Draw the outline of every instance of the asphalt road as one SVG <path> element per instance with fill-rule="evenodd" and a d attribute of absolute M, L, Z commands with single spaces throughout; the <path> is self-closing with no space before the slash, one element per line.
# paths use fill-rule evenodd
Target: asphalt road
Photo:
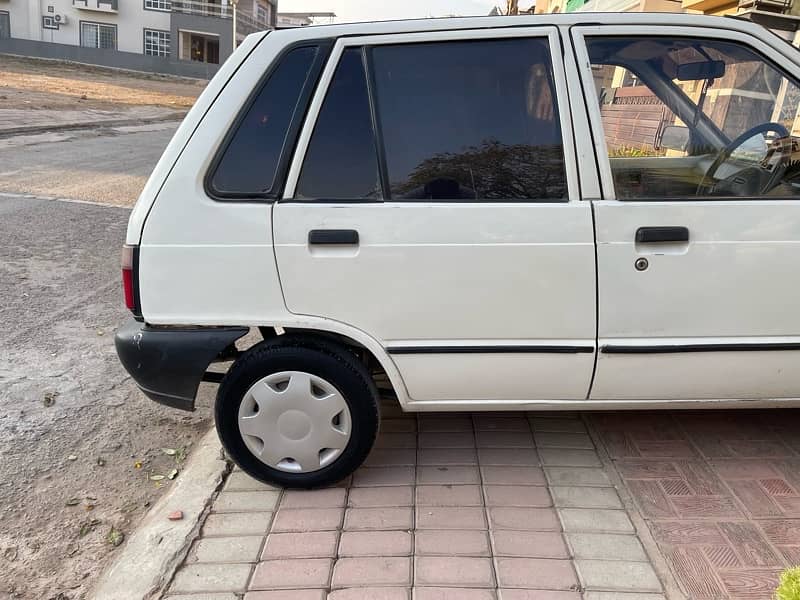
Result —
<path fill-rule="evenodd" d="M 144 125 L 59 132 L 49 132 L 32 135 L 0 138 L 0 191 L 28 193 L 52 197 L 79 199 L 123 206 L 132 206 L 177 126 L 174 122 Z"/>
<path fill-rule="evenodd" d="M 192 441 L 208 429 L 213 388 L 204 386 L 197 413 L 189 414 L 160 407 L 142 396 L 117 361 L 113 345 L 113 331 L 129 316 L 123 306 L 119 259 L 130 209 L 0 194 L 0 598 L 53 598 L 74 600 L 84 598 L 106 561 L 113 555 L 112 528 L 128 534 L 138 518 L 170 483 L 151 481 L 150 475 L 169 473 L 179 463 L 160 448 L 190 449 Z M 49 134 L 38 139 L 0 138 L 0 192 L 35 192 L 53 196 L 131 205 L 170 136 L 174 126 L 153 131 L 72 133 L 59 142 Z"/>

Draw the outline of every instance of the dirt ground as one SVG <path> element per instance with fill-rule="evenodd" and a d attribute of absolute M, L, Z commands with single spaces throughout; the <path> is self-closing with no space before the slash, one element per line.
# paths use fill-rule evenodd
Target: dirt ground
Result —
<path fill-rule="evenodd" d="M 64 202 L 0 196 L 0 371 L 0 600 L 84 600 L 100 574 L 115 556 L 148 508 L 179 479 L 196 440 L 211 427 L 210 412 L 215 386 L 202 385 L 197 412 L 189 414 L 162 407 L 144 398 L 119 364 L 113 345 L 114 330 L 130 317 L 121 302 L 119 258 L 129 212 L 125 209 Z M 70 172 L 87 183 L 82 187 L 72 182 L 68 190 L 52 189 L 48 195 L 130 206 L 172 133 L 169 129 L 141 127 L 96 136 L 92 131 L 5 137 L 0 144 L 0 192 L 26 192 L 26 177 L 58 182 L 57 173 L 47 179 L 47 168 L 71 162 Z M 120 72 L 68 64 L 0 56 L 0 113 L 22 113 L 19 124 L 26 125 L 25 116 L 85 109 L 121 112 L 148 106 L 187 110 L 206 82 Z M 104 161 L 75 162 L 74 158 L 95 151 Z M 100 185 L 109 189 L 106 195 L 84 193 Z M 116 187 L 107 183 L 117 177 Z"/>
<path fill-rule="evenodd" d="M 113 345 L 114 330 L 130 317 L 121 302 L 118 258 L 129 210 L 58 201 L 0 197 L 0 287 L 0 436 L 0 600 L 82 600 L 87 598 L 98 576 L 118 552 L 149 507 L 180 478 L 197 439 L 211 427 L 211 406 L 216 386 L 202 384 L 196 413 L 185 413 L 155 404 L 140 393 L 119 363 Z"/>
<path fill-rule="evenodd" d="M 205 86 L 206 81 L 116 70 L 69 63 L 0 55 L 0 109 L 29 108 L 33 110 L 51 110 L 85 108 L 112 110 L 121 106 L 158 106 L 182 109 L 188 109 Z"/>

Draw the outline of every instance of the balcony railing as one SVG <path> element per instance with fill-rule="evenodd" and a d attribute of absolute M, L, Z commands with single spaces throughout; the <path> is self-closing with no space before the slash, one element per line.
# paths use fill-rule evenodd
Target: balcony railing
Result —
<path fill-rule="evenodd" d="M 192 15 L 204 16 L 208 16 L 228 19 L 232 18 L 232 6 L 212 3 L 189 0 L 173 0 L 171 4 L 173 12 Z"/>
<path fill-rule="evenodd" d="M 228 19 L 233 18 L 233 8 L 231 4 L 226 5 L 190 0 L 173 0 L 171 4 L 172 12 L 198 16 L 204 16 Z M 251 33 L 268 29 L 272 26 L 269 23 L 261 21 L 249 12 L 240 9 L 237 12 L 237 32 L 243 35 L 247 35 Z"/>
<path fill-rule="evenodd" d="M 755 10 L 783 14 L 788 13 L 792 5 L 792 0 L 739 0 L 739 10 Z"/>
<path fill-rule="evenodd" d="M 237 13 L 237 33 L 247 36 L 246 35 L 271 28 L 271 24 L 260 20 L 250 13 L 240 10 Z"/>
<path fill-rule="evenodd" d="M 73 0 L 73 5 L 75 8 L 93 11 L 114 13 L 118 12 L 118 0 Z"/>

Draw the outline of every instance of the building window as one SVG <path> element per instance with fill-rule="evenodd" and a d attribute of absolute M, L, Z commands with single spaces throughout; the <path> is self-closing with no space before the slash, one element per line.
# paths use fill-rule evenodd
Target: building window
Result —
<path fill-rule="evenodd" d="M 171 0 L 144 0 L 144 8 L 150 10 L 171 11 Z"/>
<path fill-rule="evenodd" d="M 149 56 L 170 57 L 170 31 L 144 29 L 144 54 Z"/>
<path fill-rule="evenodd" d="M 117 49 L 117 29 L 116 25 L 112 25 L 86 22 L 81 22 L 80 35 L 81 46 L 93 48 Z"/>
<path fill-rule="evenodd" d="M 267 24 L 269 25 L 271 21 L 270 10 L 269 4 L 266 6 L 259 4 L 256 6 L 257 12 L 257 21 L 260 23 Z"/>

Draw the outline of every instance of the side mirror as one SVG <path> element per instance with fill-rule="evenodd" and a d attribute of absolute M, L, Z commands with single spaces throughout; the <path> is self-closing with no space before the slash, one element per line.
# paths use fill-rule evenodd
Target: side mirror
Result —
<path fill-rule="evenodd" d="M 656 146 L 656 149 L 672 150 L 684 152 L 687 150 L 690 139 L 690 133 L 687 127 L 675 125 L 668 125 L 663 127 L 660 137 Z"/>

